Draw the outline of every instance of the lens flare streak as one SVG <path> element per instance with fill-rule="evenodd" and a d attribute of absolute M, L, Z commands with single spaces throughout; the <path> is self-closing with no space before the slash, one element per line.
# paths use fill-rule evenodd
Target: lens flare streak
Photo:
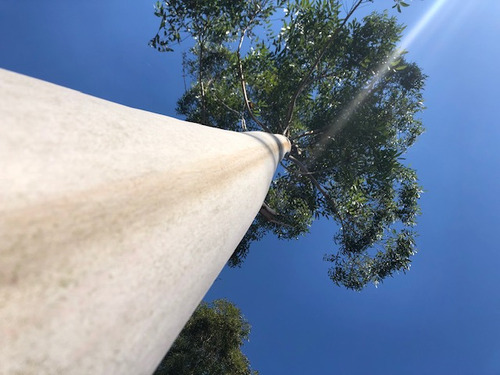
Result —
<path fill-rule="evenodd" d="M 326 143 L 343 129 L 356 111 L 366 100 L 375 84 L 379 81 L 389 72 L 391 68 L 408 48 L 425 29 L 427 25 L 431 22 L 447 2 L 449 0 L 437 0 L 426 12 L 417 23 L 403 39 L 401 43 L 389 57 L 386 62 L 379 67 L 370 80 L 366 83 L 365 88 L 360 91 L 351 101 L 347 107 L 341 112 L 337 119 L 323 135 L 316 150 L 315 154 L 311 155 L 313 159 L 317 158 Z"/>

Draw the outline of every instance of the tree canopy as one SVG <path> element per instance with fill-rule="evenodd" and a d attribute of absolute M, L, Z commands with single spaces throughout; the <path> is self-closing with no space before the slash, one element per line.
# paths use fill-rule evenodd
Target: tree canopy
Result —
<path fill-rule="evenodd" d="M 415 171 L 405 164 L 403 155 L 424 130 L 417 114 L 424 108 L 422 94 L 425 77 L 418 65 L 406 59 L 406 51 L 397 50 L 404 27 L 386 12 L 371 14 L 360 20 L 354 18 L 355 12 L 368 0 L 356 0 L 349 9 L 339 1 L 313 0 L 282 1 L 256 0 L 247 1 L 223 0 L 157 1 L 155 13 L 160 19 L 160 28 L 149 44 L 160 51 L 170 51 L 178 43 L 191 39 L 190 51 L 184 55 L 184 70 L 191 83 L 179 100 L 177 110 L 189 121 L 234 131 L 257 130 L 283 134 L 292 141 L 292 151 L 284 160 L 259 214 L 229 261 L 232 266 L 240 265 L 247 254 L 251 243 L 270 232 L 286 240 L 307 233 L 313 221 L 319 218 L 331 219 L 333 244 L 324 259 L 332 264 L 328 274 L 335 284 L 358 290 L 371 282 L 376 284 L 396 272 L 408 270 L 416 249 L 414 228 L 419 211 L 418 200 L 422 191 Z M 395 0 L 394 7 L 399 10 L 409 4 Z"/>
<path fill-rule="evenodd" d="M 236 306 L 225 300 L 215 300 L 210 304 L 203 302 L 199 305 L 165 357 L 153 375 L 257 375 L 257 371 L 252 370 L 248 359 L 241 351 L 241 347 L 248 338 L 250 331 L 250 326 Z"/>

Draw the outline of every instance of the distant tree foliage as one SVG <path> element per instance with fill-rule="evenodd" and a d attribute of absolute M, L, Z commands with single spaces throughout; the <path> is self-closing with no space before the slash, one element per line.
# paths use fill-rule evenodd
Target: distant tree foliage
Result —
<path fill-rule="evenodd" d="M 225 300 L 215 300 L 210 304 L 202 302 L 196 310 L 153 375 L 258 375 L 257 371 L 251 369 L 248 358 L 241 351 L 241 347 L 248 338 L 250 331 L 250 326 L 236 306 Z"/>
<path fill-rule="evenodd" d="M 414 170 L 405 165 L 403 155 L 424 130 L 417 114 L 424 108 L 422 94 L 425 77 L 418 66 L 406 60 L 406 52 L 396 50 L 404 27 L 386 13 L 374 13 L 358 21 L 352 16 L 367 0 L 354 1 L 349 9 L 339 1 L 301 0 L 294 1 L 270 0 L 237 1 L 233 0 L 169 0 L 157 2 L 155 14 L 160 18 L 160 28 L 149 44 L 160 51 L 170 51 L 175 44 L 189 38 L 193 44 L 184 59 L 184 73 L 190 77 L 191 85 L 178 101 L 177 109 L 187 120 L 234 131 L 257 130 L 283 134 L 292 141 L 292 151 L 282 163 L 283 168 L 273 183 L 260 213 L 229 261 L 232 266 L 239 266 L 248 253 L 250 244 L 270 232 L 284 239 L 291 239 L 307 233 L 313 221 L 321 217 L 333 220 L 332 237 L 335 244 L 325 257 L 332 265 L 328 274 L 335 284 L 358 290 L 371 282 L 376 284 L 396 272 L 409 270 L 412 255 L 416 253 L 414 228 L 419 211 L 418 200 L 422 191 Z M 396 0 L 393 7 L 400 11 L 409 4 Z"/>

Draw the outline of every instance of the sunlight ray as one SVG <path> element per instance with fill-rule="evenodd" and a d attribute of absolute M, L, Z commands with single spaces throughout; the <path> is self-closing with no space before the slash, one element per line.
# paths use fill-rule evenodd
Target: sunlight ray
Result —
<path fill-rule="evenodd" d="M 416 25 L 412 27 L 408 33 L 403 39 L 400 44 L 388 58 L 386 62 L 381 65 L 366 84 L 364 88 L 357 94 L 340 114 L 337 119 L 323 135 L 315 151 L 311 156 L 312 160 L 316 159 L 322 152 L 323 146 L 344 128 L 352 116 L 356 111 L 366 100 L 375 84 L 386 75 L 392 65 L 404 54 L 407 49 L 422 33 L 443 7 L 449 0 L 437 0 L 425 13 L 417 23 Z"/>

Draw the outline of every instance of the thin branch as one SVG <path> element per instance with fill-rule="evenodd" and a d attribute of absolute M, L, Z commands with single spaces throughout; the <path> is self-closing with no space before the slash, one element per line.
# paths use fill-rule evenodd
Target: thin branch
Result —
<path fill-rule="evenodd" d="M 234 113 L 238 115 L 239 117 L 242 116 L 242 112 L 239 111 L 232 108 L 228 105 L 221 99 L 215 94 L 215 90 L 212 90 L 212 94 L 216 100 L 217 101 L 221 103 L 225 108 Z"/>
<path fill-rule="evenodd" d="M 241 34 L 239 43 L 237 51 L 237 55 L 239 75 L 242 90 L 245 106 L 251 117 L 253 121 L 265 131 L 271 133 L 270 129 L 259 120 L 255 116 L 251 107 L 246 88 L 246 83 L 244 77 L 242 64 L 240 51 L 241 51 L 242 44 L 247 30 L 246 28 Z"/>
<path fill-rule="evenodd" d="M 217 101 L 221 104 L 228 110 L 238 115 L 241 119 L 241 123 L 242 129 L 243 131 L 247 131 L 246 123 L 245 121 L 243 112 L 238 111 L 232 108 L 228 105 L 221 99 L 215 94 L 215 90 L 211 90 L 213 91 L 212 93 L 216 101 Z"/>
<path fill-rule="evenodd" d="M 336 214 L 340 221 L 342 226 L 344 226 L 343 219 L 339 213 L 337 204 L 333 198 L 326 191 L 308 169 L 303 163 L 292 155 L 288 155 L 288 159 L 297 165 L 302 173 L 310 179 L 312 183 L 316 188 L 330 204 L 331 207 L 334 213 Z"/>
<path fill-rule="evenodd" d="M 275 224 L 292 228 L 292 225 L 284 223 L 276 219 L 278 215 L 277 212 L 271 208 L 264 202 L 259 212 L 267 221 Z"/>
<path fill-rule="evenodd" d="M 312 183 L 329 203 L 332 210 L 337 217 L 340 222 L 341 228 L 341 234 L 343 238 L 344 243 L 346 239 L 345 230 L 346 226 L 345 222 L 338 209 L 338 206 L 336 202 L 321 185 L 317 180 L 309 171 L 307 167 L 299 160 L 292 155 L 288 154 L 288 159 L 295 163 L 304 174 L 310 179 Z"/>
<path fill-rule="evenodd" d="M 206 108 L 206 104 L 205 89 L 202 74 L 203 68 L 202 63 L 203 65 L 203 42 L 200 36 L 199 53 L 199 58 L 198 75 L 199 75 L 198 79 L 200 83 L 201 106 L 201 118 L 204 125 L 208 125 L 208 120 Z"/>
<path fill-rule="evenodd" d="M 303 176 L 312 175 L 316 175 L 327 172 L 331 169 L 327 168 L 325 168 L 325 169 L 306 172 L 305 172 L 301 170 L 292 170 L 286 165 L 281 160 L 280 164 L 283 168 L 287 170 L 288 172 L 296 174 Z"/>
<path fill-rule="evenodd" d="M 308 136 L 318 135 L 323 133 L 324 132 L 324 128 L 320 128 L 322 129 L 317 129 L 311 130 L 295 136 L 293 137 L 289 137 L 290 141 L 292 142 L 301 138 Z"/>
<path fill-rule="evenodd" d="M 186 61 L 187 57 L 186 56 L 186 52 L 183 52 L 182 55 L 182 71 L 184 87 L 184 93 L 188 92 L 187 91 L 186 78 L 186 66 L 187 62 Z"/>
<path fill-rule="evenodd" d="M 329 41 L 325 45 L 309 70 L 299 83 L 298 87 L 293 96 L 288 109 L 286 118 L 284 124 L 284 128 L 283 135 L 287 136 L 289 131 L 290 126 L 297 99 L 306 86 L 309 82 L 310 78 L 323 58 L 326 52 L 331 46 L 334 42 L 336 37 L 339 32 L 346 24 L 352 15 L 356 10 L 363 2 L 365 0 L 358 0 L 356 4 L 353 6 L 344 19 L 342 23 L 335 31 L 331 36 Z"/>

